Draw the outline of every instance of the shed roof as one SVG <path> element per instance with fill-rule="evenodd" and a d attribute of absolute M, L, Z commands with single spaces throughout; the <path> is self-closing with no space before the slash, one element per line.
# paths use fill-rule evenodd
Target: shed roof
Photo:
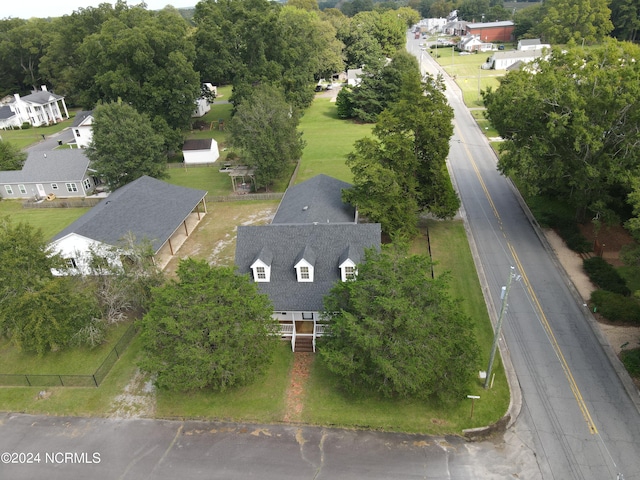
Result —
<path fill-rule="evenodd" d="M 182 150 L 211 150 L 212 145 L 214 140 L 212 139 L 189 139 L 184 142 Z"/>

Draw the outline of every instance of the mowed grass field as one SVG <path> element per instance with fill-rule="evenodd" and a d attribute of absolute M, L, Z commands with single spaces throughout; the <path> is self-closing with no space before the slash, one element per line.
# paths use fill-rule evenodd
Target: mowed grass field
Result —
<path fill-rule="evenodd" d="M 352 121 L 338 119 L 335 102 L 331 102 L 329 98 L 319 96 L 305 113 L 300 122 L 299 130 L 303 132 L 303 138 L 306 143 L 296 181 L 297 184 L 318 174 L 322 173 L 344 181 L 352 182 L 352 173 L 345 163 L 347 154 L 353 151 L 353 146 L 356 140 L 369 136 L 374 125 L 368 124 L 358 124 Z"/>

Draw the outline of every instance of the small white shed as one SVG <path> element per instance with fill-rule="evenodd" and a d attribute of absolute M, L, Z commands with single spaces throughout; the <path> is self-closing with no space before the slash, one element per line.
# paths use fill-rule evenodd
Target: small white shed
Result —
<path fill-rule="evenodd" d="M 191 139 L 184 142 L 183 148 L 184 164 L 200 164 L 215 163 L 219 156 L 219 151 L 217 143 L 214 139 Z"/>

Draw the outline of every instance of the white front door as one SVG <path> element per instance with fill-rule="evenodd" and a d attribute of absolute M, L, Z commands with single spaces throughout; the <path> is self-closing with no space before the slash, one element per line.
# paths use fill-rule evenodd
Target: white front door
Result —
<path fill-rule="evenodd" d="M 42 184 L 36 184 L 37 190 L 38 190 L 38 194 L 40 197 L 44 197 L 46 194 L 45 190 Z"/>

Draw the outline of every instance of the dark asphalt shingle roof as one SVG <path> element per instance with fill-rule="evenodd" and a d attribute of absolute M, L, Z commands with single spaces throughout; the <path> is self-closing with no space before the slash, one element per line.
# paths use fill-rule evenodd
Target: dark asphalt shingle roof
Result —
<path fill-rule="evenodd" d="M 155 253 L 159 250 L 207 193 L 206 191 L 177 186 L 147 176 L 143 176 L 115 191 L 88 212 L 55 236 L 53 242 L 73 233 L 111 245 L 117 246 L 127 234 L 132 233 L 138 241 L 150 240 Z"/>
<path fill-rule="evenodd" d="M 11 183 L 35 183 L 68 182 L 82 182 L 90 162 L 83 150 L 77 149 L 63 149 L 65 150 L 39 151 L 34 151 L 29 153 L 22 170 L 18 171 L 0 171 L 0 184 Z"/>
<path fill-rule="evenodd" d="M 339 264 L 344 261 L 347 248 L 356 258 L 352 258 L 356 263 L 361 259 L 365 248 L 380 248 L 381 232 L 380 224 L 326 223 L 316 224 L 274 224 L 259 226 L 238 226 L 235 262 L 239 272 L 251 274 L 250 267 L 263 251 L 271 253 L 271 282 L 257 282 L 259 289 L 271 298 L 275 311 L 321 311 L 323 306 L 323 298 L 340 278 Z M 314 251 L 315 257 L 313 282 L 298 282 L 294 268 L 296 260 L 305 249 Z"/>
<path fill-rule="evenodd" d="M 290 223 L 338 223 L 355 222 L 355 207 L 342 202 L 342 190 L 351 188 L 352 184 L 321 174 L 297 185 L 288 188 L 271 223 L 285 224 Z"/>
<path fill-rule="evenodd" d="M 189 139 L 184 142 L 182 150 L 210 150 L 212 145 L 213 139 Z"/>

